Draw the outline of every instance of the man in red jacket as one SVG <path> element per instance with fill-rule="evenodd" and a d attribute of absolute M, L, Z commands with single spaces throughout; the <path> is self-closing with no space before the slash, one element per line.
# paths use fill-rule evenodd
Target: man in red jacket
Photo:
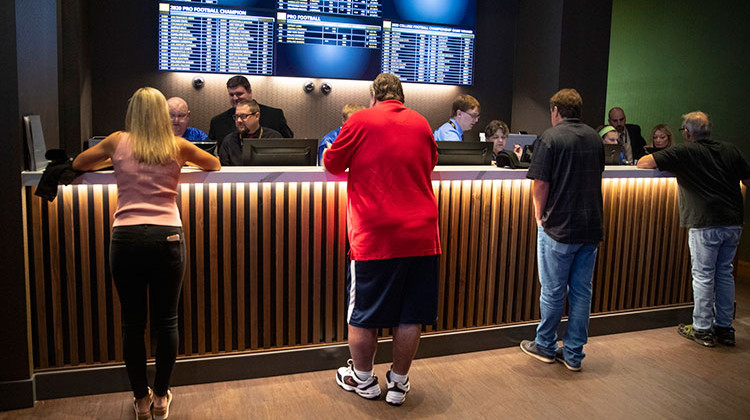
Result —
<path fill-rule="evenodd" d="M 337 175 L 349 168 L 347 190 L 348 197 L 347 218 L 351 261 L 347 271 L 348 301 L 348 340 L 351 356 L 347 366 L 338 369 L 336 379 L 342 388 L 369 399 L 377 399 L 381 392 L 373 368 L 378 328 L 393 328 L 393 364 L 386 374 L 387 391 L 386 402 L 401 406 L 410 387 L 408 372 L 418 347 L 422 324 L 435 324 L 437 315 L 439 243 L 437 203 L 433 192 L 431 173 L 437 161 L 437 148 L 427 121 L 422 115 L 404 106 L 404 97 L 400 80 L 392 74 L 379 74 L 371 86 L 371 107 L 357 112 L 344 124 L 336 141 L 323 155 L 323 163 L 328 171 Z"/>

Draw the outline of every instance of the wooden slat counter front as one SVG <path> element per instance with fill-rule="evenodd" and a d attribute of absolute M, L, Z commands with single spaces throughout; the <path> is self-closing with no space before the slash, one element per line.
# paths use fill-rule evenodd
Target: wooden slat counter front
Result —
<path fill-rule="evenodd" d="M 178 200 L 186 236 L 188 261 L 180 312 L 180 357 L 294 348 L 345 342 L 346 210 L 346 178 L 334 176 L 318 168 L 232 168 L 212 173 L 184 170 Z M 119 305 L 108 269 L 108 243 L 117 196 L 112 173 L 86 173 L 72 185 L 59 188 L 57 199 L 49 204 L 33 194 L 39 173 L 24 173 L 26 260 L 31 299 L 34 366 L 37 372 L 55 368 L 96 366 L 122 361 Z M 440 264 L 438 325 L 426 331 L 434 333 L 533 321 L 539 318 L 538 285 L 535 260 L 536 233 L 530 183 L 524 170 L 505 170 L 492 167 L 438 167 L 433 174 L 433 186 L 438 202 L 443 253 Z M 689 260 L 685 230 L 678 227 L 676 181 L 663 173 L 626 167 L 607 167 L 603 180 L 605 232 L 595 267 L 592 313 L 607 313 L 684 304 L 691 300 Z"/>

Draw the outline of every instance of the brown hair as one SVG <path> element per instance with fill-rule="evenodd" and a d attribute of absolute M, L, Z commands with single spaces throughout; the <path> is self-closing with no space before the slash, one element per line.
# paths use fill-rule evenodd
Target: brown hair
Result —
<path fill-rule="evenodd" d="M 473 108 L 477 108 L 479 111 L 480 105 L 476 98 L 470 95 L 466 94 L 462 94 L 455 98 L 452 105 L 451 117 L 456 116 L 458 110 L 465 112 Z"/>
<path fill-rule="evenodd" d="M 582 102 L 583 104 L 582 98 L 578 92 L 574 89 L 562 89 L 550 98 L 550 110 L 557 106 L 558 111 L 563 118 L 580 118 L 581 114 Z"/>
<path fill-rule="evenodd" d="M 397 100 L 403 103 L 404 101 L 404 95 L 400 79 L 395 75 L 388 73 L 381 73 L 374 80 L 370 87 L 371 96 L 378 101 L 383 101 L 393 99 Z"/>
<path fill-rule="evenodd" d="M 236 106 L 241 106 L 241 105 L 250 107 L 249 108 L 251 113 L 255 113 L 260 111 L 258 103 L 254 100 L 241 99 L 237 104 Z"/>
<path fill-rule="evenodd" d="M 505 137 L 509 134 L 509 129 L 506 123 L 502 121 L 498 120 L 493 120 L 488 123 L 489 124 L 485 127 L 484 132 L 487 138 L 488 139 L 494 135 L 498 130 L 502 130 Z"/>
<path fill-rule="evenodd" d="M 247 78 L 243 76 L 233 76 L 226 82 L 226 86 L 229 90 L 230 88 L 243 87 L 247 92 L 251 92 L 251 86 Z"/>

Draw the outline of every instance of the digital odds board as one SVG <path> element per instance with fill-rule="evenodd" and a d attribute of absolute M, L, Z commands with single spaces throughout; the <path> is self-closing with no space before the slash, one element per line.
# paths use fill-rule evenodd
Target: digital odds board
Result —
<path fill-rule="evenodd" d="M 382 72 L 394 73 L 404 82 L 458 85 L 469 85 L 473 83 L 476 0 L 203 0 L 199 1 L 164 1 L 159 3 L 159 70 L 176 71 L 370 80 Z"/>

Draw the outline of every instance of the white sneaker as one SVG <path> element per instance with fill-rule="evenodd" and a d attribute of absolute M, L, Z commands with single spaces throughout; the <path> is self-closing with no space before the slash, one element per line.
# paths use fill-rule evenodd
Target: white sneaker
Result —
<path fill-rule="evenodd" d="M 391 375 L 392 373 L 390 369 L 386 374 L 386 381 L 387 387 L 386 402 L 391 405 L 400 406 L 405 401 L 406 395 L 410 389 L 410 383 L 407 376 L 406 383 L 391 381 Z"/>
<path fill-rule="evenodd" d="M 168 388 L 167 395 L 167 403 L 165 407 L 158 408 L 154 405 L 152 409 L 153 420 L 166 420 L 169 415 L 169 410 L 172 400 L 173 396 L 172 392 Z"/>
<path fill-rule="evenodd" d="M 353 392 L 362 397 L 368 399 L 375 399 L 379 398 L 381 391 L 378 385 L 378 378 L 374 375 L 363 381 L 357 377 L 353 369 L 353 361 L 349 359 L 346 367 L 341 367 L 337 370 L 336 379 L 338 385 L 346 391 Z"/>

